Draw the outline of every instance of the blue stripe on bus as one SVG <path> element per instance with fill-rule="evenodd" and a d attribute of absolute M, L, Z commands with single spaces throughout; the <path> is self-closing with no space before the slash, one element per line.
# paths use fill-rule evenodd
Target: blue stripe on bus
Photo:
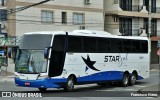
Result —
<path fill-rule="evenodd" d="M 107 81 L 112 80 L 118 80 L 122 79 L 123 75 L 123 72 L 117 71 L 106 71 L 108 72 L 103 72 L 97 73 L 82 77 L 78 78 L 77 77 L 77 82 L 84 82 L 97 81 L 104 81 L 102 80 L 106 81 L 109 80 Z"/>
<path fill-rule="evenodd" d="M 24 80 L 16 78 L 15 79 L 15 84 L 18 86 L 29 87 L 42 88 L 42 87 L 45 88 L 59 88 L 63 86 L 60 85 L 55 83 L 65 83 L 66 81 L 65 77 L 64 79 L 49 79 L 45 78 L 47 79 L 32 80 Z M 30 85 L 25 85 L 25 83 L 30 83 Z"/>
<path fill-rule="evenodd" d="M 15 83 L 18 85 L 16 86 L 31 87 L 42 88 L 42 86 L 45 88 L 57 88 L 64 87 L 67 80 L 66 78 L 52 79 L 49 78 L 36 80 L 24 80 L 16 78 L 15 79 Z M 92 83 L 110 81 L 117 80 L 121 80 L 123 76 L 123 72 L 119 71 L 105 71 L 107 72 L 102 72 L 93 74 L 86 76 L 81 77 L 77 77 L 77 81 L 79 84 L 83 83 L 81 84 L 86 83 Z M 138 75 L 138 80 L 143 79 L 143 77 L 139 76 Z M 25 83 L 28 82 L 31 84 L 27 86 L 25 84 Z"/>
<path fill-rule="evenodd" d="M 87 83 L 88 81 L 88 83 L 92 82 L 96 82 L 111 81 L 122 80 L 123 76 L 123 73 L 125 72 L 119 71 L 105 71 L 107 72 L 102 72 L 93 74 L 86 76 L 77 78 L 77 82 L 82 82 Z M 138 80 L 145 79 L 143 77 L 139 76 L 138 75 Z"/>

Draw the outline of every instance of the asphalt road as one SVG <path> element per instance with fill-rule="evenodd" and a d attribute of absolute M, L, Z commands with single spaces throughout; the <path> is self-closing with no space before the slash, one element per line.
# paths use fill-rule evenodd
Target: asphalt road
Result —
<path fill-rule="evenodd" d="M 98 98 L 101 98 L 101 100 L 108 98 L 111 100 L 120 100 L 118 99 L 128 100 L 127 98 L 136 100 L 135 99 L 131 94 L 135 94 L 139 93 L 137 91 L 144 88 L 158 84 L 159 84 L 160 80 L 159 73 L 158 71 L 152 71 L 150 72 L 150 76 L 148 79 L 140 80 L 142 81 L 137 81 L 136 85 L 132 86 L 125 87 L 121 87 L 117 84 L 113 85 L 101 86 L 96 85 L 98 84 L 92 84 L 75 86 L 75 88 L 74 92 L 64 92 L 63 89 L 50 89 L 46 92 L 44 93 L 40 93 L 38 89 L 34 88 L 18 87 L 17 88 L 14 84 L 14 82 L 0 82 L 0 90 L 1 92 L 8 91 L 6 92 L 11 92 L 11 91 L 16 93 L 17 92 L 22 94 L 37 93 L 38 93 L 43 96 L 42 97 L 36 98 L 31 98 L 29 99 L 49 100 L 52 98 L 45 98 L 48 97 L 54 97 L 55 100 L 59 100 L 59 99 L 63 100 L 63 99 L 67 100 L 67 99 L 71 100 L 73 99 L 88 100 L 92 99 L 93 100 L 98 100 Z M 140 97 L 136 97 L 136 99 L 141 98 L 141 100 L 146 99 L 144 100 L 148 99 L 153 98 L 151 99 L 159 100 L 160 98 L 158 97 L 147 97 L 144 96 Z M 11 98 L 14 100 L 21 100 L 22 98 L 17 98 Z M 0 98 L 0 100 L 7 100 L 10 98 Z M 157 91 L 160 89 L 158 88 L 153 91 Z M 23 98 L 23 99 L 25 99 L 27 100 L 27 98 Z M 0 95 L 1 96 L 2 96 L 2 92 Z"/>

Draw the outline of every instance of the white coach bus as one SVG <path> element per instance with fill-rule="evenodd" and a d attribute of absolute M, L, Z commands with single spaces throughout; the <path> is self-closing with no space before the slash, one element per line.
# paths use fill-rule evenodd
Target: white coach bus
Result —
<path fill-rule="evenodd" d="M 67 91 L 74 91 L 74 85 L 83 84 L 96 83 L 101 85 L 107 82 L 120 82 L 122 86 L 134 85 L 136 82 L 136 80 L 144 79 L 149 77 L 150 57 L 150 43 L 147 37 L 142 37 L 122 36 L 112 35 L 109 33 L 102 31 L 80 30 L 76 30 L 72 32 L 56 31 L 58 32 L 33 32 L 24 34 L 18 49 L 14 50 L 10 50 L 9 54 L 10 58 L 12 53 L 16 51 L 15 64 L 15 83 L 17 86 L 38 88 L 40 91 L 44 91 L 48 88 L 63 88 Z"/>

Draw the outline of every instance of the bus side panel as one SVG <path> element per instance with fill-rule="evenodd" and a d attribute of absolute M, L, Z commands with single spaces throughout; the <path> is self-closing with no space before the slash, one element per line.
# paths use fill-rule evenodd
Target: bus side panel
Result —
<path fill-rule="evenodd" d="M 63 75 L 60 77 L 64 77 L 67 78 L 70 74 L 74 74 L 77 78 L 77 81 L 80 82 L 86 82 L 107 81 L 112 80 L 110 81 L 117 80 L 121 80 L 124 72 L 127 71 L 131 74 L 129 75 L 131 75 L 133 71 L 137 71 L 138 75 L 138 79 L 141 79 L 148 78 L 149 75 L 148 56 L 147 54 L 137 54 L 119 53 L 67 53 L 66 56 L 66 58 L 64 66 L 64 70 L 66 71 L 67 75 Z"/>

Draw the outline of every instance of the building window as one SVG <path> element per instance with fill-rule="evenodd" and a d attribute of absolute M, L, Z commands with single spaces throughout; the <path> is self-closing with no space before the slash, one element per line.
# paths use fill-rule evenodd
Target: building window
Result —
<path fill-rule="evenodd" d="M 118 17 L 117 16 L 113 16 L 113 18 L 114 22 L 118 22 Z"/>
<path fill-rule="evenodd" d="M 42 22 L 51 23 L 53 22 L 53 11 L 43 10 L 41 12 L 41 20 Z"/>
<path fill-rule="evenodd" d="M 5 9 L 0 9 L 0 21 L 7 21 L 7 10 Z"/>
<path fill-rule="evenodd" d="M 128 36 L 132 36 L 132 18 L 124 18 L 120 17 L 119 20 L 119 32 L 123 34 L 122 35 Z"/>
<path fill-rule="evenodd" d="M 65 24 L 67 23 L 67 13 L 66 12 L 62 12 L 62 23 Z"/>
<path fill-rule="evenodd" d="M 84 14 L 82 13 L 73 13 L 73 24 L 83 24 L 84 22 Z"/>

